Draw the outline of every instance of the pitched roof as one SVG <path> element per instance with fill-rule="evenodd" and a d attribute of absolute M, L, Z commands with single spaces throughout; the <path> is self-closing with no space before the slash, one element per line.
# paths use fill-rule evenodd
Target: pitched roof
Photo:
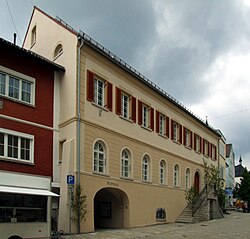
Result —
<path fill-rule="evenodd" d="M 78 31 L 76 30 L 60 18 L 58 17 L 54 18 L 50 16 L 46 13 L 41 10 L 37 7 L 34 7 L 34 9 L 32 15 L 33 16 L 35 10 L 39 11 L 62 27 L 69 31 L 77 37 L 83 40 L 86 45 L 87 45 L 111 61 L 143 83 L 149 87 L 157 93 L 162 96 L 169 101 L 193 118 L 198 121 L 205 127 L 211 131 L 216 135 L 221 138 L 221 134 L 216 131 L 211 125 L 206 124 L 206 122 L 190 110 L 180 102 L 177 100 L 172 96 L 159 87 L 154 83 L 135 69 L 131 66 L 125 62 L 109 50 L 96 41 L 88 35 L 82 31 Z M 27 29 L 26 36 L 28 31 Z"/>
<path fill-rule="evenodd" d="M 21 54 L 31 57 L 36 58 L 36 59 L 41 61 L 47 64 L 48 64 L 54 68 L 54 70 L 59 71 L 65 71 L 65 69 L 64 67 L 49 60 L 44 57 L 33 52 L 20 47 L 0 37 L 0 47 L 7 48 L 9 49 L 12 48 L 19 52 Z"/>

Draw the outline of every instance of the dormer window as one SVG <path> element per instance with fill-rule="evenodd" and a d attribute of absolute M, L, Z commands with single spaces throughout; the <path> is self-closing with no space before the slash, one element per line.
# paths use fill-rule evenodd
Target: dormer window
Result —
<path fill-rule="evenodd" d="M 54 52 L 54 59 L 58 58 L 63 52 L 63 49 L 62 44 L 58 44 L 55 49 Z"/>
<path fill-rule="evenodd" d="M 36 42 L 36 34 L 37 36 L 36 26 L 34 26 L 31 33 L 31 48 Z"/>

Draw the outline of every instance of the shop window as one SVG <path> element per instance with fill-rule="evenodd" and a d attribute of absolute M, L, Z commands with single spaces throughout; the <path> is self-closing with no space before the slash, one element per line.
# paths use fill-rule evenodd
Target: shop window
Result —
<path fill-rule="evenodd" d="M 20 194 L 4 193 L 0 193 L 0 223 L 9 222 L 17 222 L 15 223 L 24 222 L 46 222 L 47 220 L 47 196 L 29 195 Z"/>

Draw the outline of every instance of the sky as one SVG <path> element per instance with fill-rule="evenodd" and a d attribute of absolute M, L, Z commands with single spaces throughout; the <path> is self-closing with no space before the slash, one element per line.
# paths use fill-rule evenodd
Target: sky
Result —
<path fill-rule="evenodd" d="M 232 143 L 237 166 L 240 155 L 243 161 L 243 165 L 250 169 L 250 61 L 250 0 L 226 0 L 222 1 L 212 0 L 80 0 L 0 0 L 0 37 L 13 42 L 13 32 L 18 33 L 17 44 L 22 45 L 26 31 L 34 6 L 38 7 L 54 18 L 58 16 L 75 29 L 86 33 L 141 73 L 188 108 L 196 115 L 205 121 L 207 116 L 208 123 L 215 129 L 220 129 L 226 139 L 226 143 Z"/>

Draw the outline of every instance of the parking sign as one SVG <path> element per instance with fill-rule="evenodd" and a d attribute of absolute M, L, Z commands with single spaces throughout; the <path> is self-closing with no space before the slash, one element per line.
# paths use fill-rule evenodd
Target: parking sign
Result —
<path fill-rule="evenodd" d="M 74 185 L 75 181 L 75 179 L 74 175 L 67 175 L 67 184 L 70 185 Z"/>

